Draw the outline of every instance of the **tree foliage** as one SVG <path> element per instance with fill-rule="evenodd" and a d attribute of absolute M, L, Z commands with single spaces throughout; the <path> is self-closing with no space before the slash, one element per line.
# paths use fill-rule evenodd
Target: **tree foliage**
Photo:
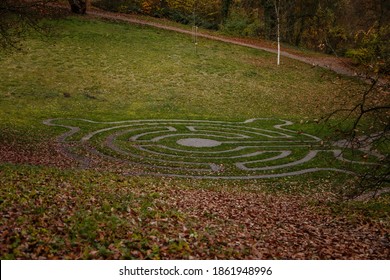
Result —
<path fill-rule="evenodd" d="M 219 0 L 208 1 L 206 0 L 129 0 L 115 0 L 111 1 L 107 0 L 97 0 L 92 2 L 95 6 L 117 12 L 139 13 L 157 17 L 163 17 L 186 24 L 193 24 L 200 25 L 207 28 L 213 29 L 217 29 L 221 19 L 222 8 Z M 225 13 L 228 12 L 225 6 Z"/>
<path fill-rule="evenodd" d="M 56 0 L 0 0 L 0 48 L 19 48 L 21 40 L 26 32 L 29 30 L 34 29 L 44 32 L 45 30 L 41 24 L 41 19 L 48 17 L 58 17 L 64 14 L 64 10 L 59 8 L 55 4 L 60 1 Z M 80 14 L 85 14 L 88 0 L 68 0 L 72 12 Z"/>
<path fill-rule="evenodd" d="M 369 60 L 372 54 L 383 57 L 387 50 L 381 47 L 374 50 L 367 46 L 367 40 L 362 40 L 362 36 L 372 41 L 370 42 L 388 40 L 388 32 L 390 21 L 390 3 L 385 0 L 280 0 L 280 37 L 282 41 L 294 45 L 328 53 L 335 53 L 342 56 L 347 54 L 354 57 L 359 63 Z M 228 34 L 243 36 L 255 36 L 273 40 L 277 39 L 277 18 L 274 6 L 274 0 L 216 0 L 210 1 L 200 0 L 94 0 L 93 4 L 113 11 L 130 12 L 137 12 L 160 17 L 166 17 L 187 24 L 193 24 L 195 18 L 196 24 L 207 28 L 220 29 Z"/>
<path fill-rule="evenodd" d="M 37 26 L 37 22 L 45 13 L 44 8 L 48 1 L 34 0 L 36 1 L 10 0 L 2 0 L 0 3 L 0 44 L 2 48 L 11 46 L 17 49 L 19 40 L 27 28 Z"/>
<path fill-rule="evenodd" d="M 87 9 L 87 0 L 68 0 L 70 6 L 73 13 L 81 14 L 85 14 Z"/>

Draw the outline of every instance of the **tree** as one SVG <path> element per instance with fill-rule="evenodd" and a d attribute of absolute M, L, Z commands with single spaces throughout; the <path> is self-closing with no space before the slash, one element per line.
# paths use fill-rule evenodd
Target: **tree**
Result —
<path fill-rule="evenodd" d="M 26 31 L 32 28 L 43 32 L 44 29 L 40 23 L 40 20 L 45 17 L 53 16 L 57 17 L 63 14 L 63 10 L 59 9 L 54 4 L 59 0 L 0 0 L 0 48 L 12 48 L 16 49 L 20 48 L 20 43 Z M 80 14 L 85 14 L 89 0 L 68 0 L 72 12 Z"/>
<path fill-rule="evenodd" d="M 28 1 L 24 0 L 2 0 L 0 3 L 0 44 L 2 48 L 11 47 L 18 48 L 18 44 L 25 31 L 29 28 L 38 28 L 38 23 L 39 19 L 45 16 L 45 10 L 46 4 L 54 1 L 44 0 L 32 0 Z"/>
<path fill-rule="evenodd" d="M 280 65 L 280 51 L 281 53 L 280 46 L 280 0 L 274 0 L 274 4 L 276 17 L 277 27 L 277 44 L 278 48 L 277 57 L 277 65 Z"/>
<path fill-rule="evenodd" d="M 71 10 L 73 13 L 80 14 L 85 14 L 87 10 L 87 0 L 68 0 L 69 4 L 70 4 Z"/>
<path fill-rule="evenodd" d="M 377 158 L 377 162 L 370 167 L 367 171 L 358 175 L 359 182 L 351 186 L 348 190 L 351 195 L 359 195 L 365 192 L 371 191 L 374 195 L 390 184 L 390 86 L 389 77 L 390 61 L 389 57 L 390 47 L 388 43 L 388 39 L 390 35 L 390 26 L 381 26 L 374 29 L 374 25 L 369 31 L 361 35 L 359 48 L 354 50 L 354 54 L 360 60 L 359 67 L 355 70 L 361 72 L 360 77 L 367 82 L 365 89 L 349 97 L 348 103 L 330 114 L 326 119 L 327 120 L 334 116 L 344 116 L 343 120 L 352 124 L 349 128 L 342 130 L 345 140 L 338 143 L 348 149 L 363 151 L 369 155 L 373 155 Z"/>
<path fill-rule="evenodd" d="M 221 14 L 222 20 L 224 23 L 228 17 L 231 5 L 233 1 L 234 0 L 222 0 L 221 9 Z"/>

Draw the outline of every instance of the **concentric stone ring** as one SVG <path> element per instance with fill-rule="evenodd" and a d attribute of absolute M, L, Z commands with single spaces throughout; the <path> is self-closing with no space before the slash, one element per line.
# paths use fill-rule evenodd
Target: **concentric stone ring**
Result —
<path fill-rule="evenodd" d="M 288 129 L 293 123 L 285 120 L 263 118 L 247 120 L 243 122 L 233 122 L 198 120 L 135 120 L 112 122 L 100 122 L 83 119 L 51 119 L 44 121 L 45 125 L 62 127 L 68 130 L 57 138 L 64 154 L 80 162 L 84 168 L 108 167 L 112 170 L 120 170 L 124 174 L 163 176 L 190 178 L 227 179 L 250 179 L 273 178 L 298 175 L 321 171 L 329 171 L 351 173 L 347 170 L 334 165 L 328 166 L 317 160 L 319 156 L 326 155 L 334 158 L 338 162 L 353 162 L 345 159 L 341 150 L 337 149 L 324 149 L 322 145 L 323 141 L 316 136 Z"/>

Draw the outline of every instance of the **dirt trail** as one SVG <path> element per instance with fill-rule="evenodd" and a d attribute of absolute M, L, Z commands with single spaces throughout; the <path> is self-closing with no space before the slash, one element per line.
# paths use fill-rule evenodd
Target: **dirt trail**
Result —
<path fill-rule="evenodd" d="M 329 69 L 339 74 L 349 76 L 357 76 L 357 74 L 350 64 L 349 60 L 342 58 L 327 56 L 316 57 L 305 55 L 294 50 L 290 49 L 288 50 L 283 50 L 281 53 L 282 56 L 298 60 L 311 65 Z M 181 28 L 141 19 L 134 15 L 115 13 L 104 11 L 94 8 L 88 10 L 88 15 L 91 16 L 111 20 L 116 20 L 136 24 L 154 27 L 167 30 L 190 35 L 194 35 L 192 31 Z M 268 42 L 244 38 L 230 38 L 218 35 L 213 35 L 205 33 L 199 32 L 198 37 L 224 42 L 256 49 L 262 50 L 273 53 L 277 53 L 276 47 L 272 48 L 272 44 Z"/>

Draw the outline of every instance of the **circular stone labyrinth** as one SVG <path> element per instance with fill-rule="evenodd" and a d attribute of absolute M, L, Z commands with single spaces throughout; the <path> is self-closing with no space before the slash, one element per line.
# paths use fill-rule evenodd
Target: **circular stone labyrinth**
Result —
<path fill-rule="evenodd" d="M 332 171 L 348 173 L 353 173 L 342 166 L 347 162 L 352 164 L 359 163 L 345 158 L 342 149 L 325 149 L 321 139 L 312 135 L 295 131 L 287 128 L 293 124 L 289 121 L 270 119 L 252 119 L 241 122 L 231 122 L 196 120 L 136 120 L 113 122 L 100 122 L 83 119 L 50 119 L 43 122 L 47 125 L 65 128 L 68 130 L 57 138 L 64 154 L 80 162 L 84 168 L 108 167 L 119 170 L 124 174 L 165 176 L 191 178 L 228 179 L 254 179 L 283 177 L 321 171 Z"/>
<path fill-rule="evenodd" d="M 179 139 L 177 142 L 178 144 L 183 146 L 199 148 L 204 147 L 215 147 L 220 145 L 223 143 L 218 141 L 209 139 L 193 138 L 187 138 L 185 139 Z"/>

